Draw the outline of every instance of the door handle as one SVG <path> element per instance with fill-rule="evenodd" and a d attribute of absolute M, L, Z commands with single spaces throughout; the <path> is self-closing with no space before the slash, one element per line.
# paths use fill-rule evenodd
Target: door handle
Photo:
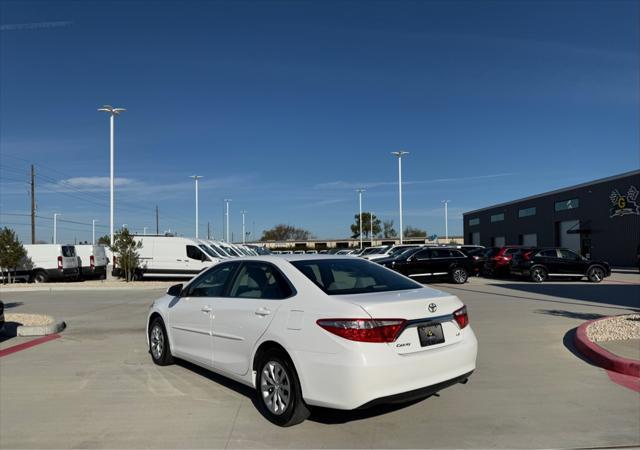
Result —
<path fill-rule="evenodd" d="M 267 308 L 263 307 L 261 307 L 255 311 L 255 314 L 259 316 L 263 316 L 263 317 L 271 314 L 271 310 Z"/>
<path fill-rule="evenodd" d="M 205 313 L 209 313 L 213 310 L 212 309 L 208 304 L 207 306 L 203 306 L 201 309 L 202 312 Z"/>

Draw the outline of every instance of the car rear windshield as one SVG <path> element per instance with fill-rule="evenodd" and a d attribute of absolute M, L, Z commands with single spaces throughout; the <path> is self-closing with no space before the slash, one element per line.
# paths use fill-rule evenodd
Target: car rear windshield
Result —
<path fill-rule="evenodd" d="M 62 246 L 62 255 L 65 257 L 75 257 L 76 255 L 74 246 Z"/>
<path fill-rule="evenodd" d="M 329 295 L 342 295 L 403 290 L 421 288 L 421 285 L 377 264 L 357 259 L 330 259 L 293 261 L 292 264 L 313 282 Z"/>

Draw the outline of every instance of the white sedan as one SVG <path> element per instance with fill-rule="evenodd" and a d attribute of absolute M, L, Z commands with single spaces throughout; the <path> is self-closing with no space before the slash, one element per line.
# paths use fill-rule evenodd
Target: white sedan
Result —
<path fill-rule="evenodd" d="M 148 344 L 153 361 L 160 366 L 170 364 L 174 357 L 190 361 L 256 389 L 259 408 L 265 417 L 277 425 L 287 426 L 302 422 L 309 414 L 309 407 L 313 405 L 347 410 L 385 403 L 404 401 L 425 397 L 453 384 L 465 383 L 476 366 L 477 340 L 470 326 L 466 308 L 457 297 L 422 285 L 382 266 L 358 258 L 318 255 L 291 255 L 250 257 L 218 263 L 186 284 L 171 286 L 166 295 L 152 303 L 147 320 Z"/>

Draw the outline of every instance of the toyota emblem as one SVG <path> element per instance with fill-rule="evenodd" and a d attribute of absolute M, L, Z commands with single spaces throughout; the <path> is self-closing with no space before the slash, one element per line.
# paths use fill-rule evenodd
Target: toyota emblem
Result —
<path fill-rule="evenodd" d="M 433 313 L 434 312 L 437 310 L 437 305 L 434 303 L 430 303 L 428 306 L 428 310 Z"/>

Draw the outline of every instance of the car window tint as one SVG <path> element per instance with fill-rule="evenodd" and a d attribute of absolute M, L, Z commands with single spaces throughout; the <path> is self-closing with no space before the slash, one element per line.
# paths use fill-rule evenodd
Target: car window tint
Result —
<path fill-rule="evenodd" d="M 330 295 L 353 294 L 372 292 L 381 292 L 421 288 L 422 286 L 396 273 L 377 264 L 357 259 L 324 259 L 320 260 L 300 261 L 291 261 L 292 264 L 326 293 Z"/>
<path fill-rule="evenodd" d="M 415 259 L 420 260 L 430 259 L 431 252 L 430 250 L 421 250 L 415 254 Z"/>
<path fill-rule="evenodd" d="M 561 249 L 559 250 L 560 258 L 570 260 L 574 260 L 579 259 L 578 255 L 575 253 L 571 251 L 565 249 Z"/>
<path fill-rule="evenodd" d="M 432 254 L 432 258 L 447 258 L 452 256 L 451 251 L 448 249 L 433 249 L 431 250 Z"/>
<path fill-rule="evenodd" d="M 544 250 L 539 252 L 537 256 L 546 257 L 556 258 L 557 256 L 556 250 L 554 249 L 550 249 L 548 250 Z"/>
<path fill-rule="evenodd" d="M 188 258 L 196 260 L 201 261 L 204 255 L 204 254 L 200 249 L 195 246 L 191 245 L 187 245 L 186 248 L 186 253 Z"/>
<path fill-rule="evenodd" d="M 65 257 L 72 257 L 76 256 L 75 253 L 75 247 L 71 246 L 62 246 L 62 255 Z"/>
<path fill-rule="evenodd" d="M 217 265 L 203 273 L 187 287 L 186 296 L 195 297 L 220 297 L 224 295 L 225 285 L 229 279 L 229 277 L 234 271 L 237 266 L 237 262 Z"/>
<path fill-rule="evenodd" d="M 292 289 L 278 270 L 270 264 L 264 263 L 253 262 L 244 264 L 234 282 L 229 294 L 230 297 L 271 299 L 282 299 L 292 296 Z"/>

